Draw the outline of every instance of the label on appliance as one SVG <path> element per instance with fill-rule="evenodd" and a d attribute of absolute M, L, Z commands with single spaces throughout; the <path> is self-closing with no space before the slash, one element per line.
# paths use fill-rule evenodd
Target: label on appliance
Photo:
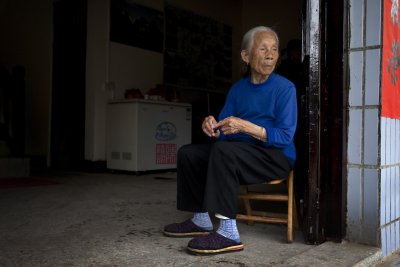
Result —
<path fill-rule="evenodd" d="M 170 141 L 175 139 L 176 137 L 176 127 L 173 123 L 166 121 L 164 121 L 159 124 L 156 129 L 155 138 L 160 141 Z"/>
<path fill-rule="evenodd" d="M 156 144 L 156 164 L 176 164 L 177 146 L 176 144 Z"/>

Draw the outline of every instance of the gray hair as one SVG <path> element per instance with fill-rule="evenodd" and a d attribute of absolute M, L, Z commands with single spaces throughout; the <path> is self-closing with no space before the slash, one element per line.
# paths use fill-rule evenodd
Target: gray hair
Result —
<path fill-rule="evenodd" d="M 258 26 L 256 27 L 255 27 L 246 32 L 243 37 L 242 42 L 241 50 L 245 50 L 250 51 L 252 47 L 254 39 L 254 35 L 257 33 L 262 32 L 268 32 L 272 33 L 275 37 L 276 38 L 278 47 L 279 47 L 279 38 L 277 33 L 276 32 L 276 31 L 269 27 L 265 26 Z"/>
<path fill-rule="evenodd" d="M 269 32 L 273 34 L 277 42 L 278 47 L 279 49 L 279 39 L 278 35 L 275 30 L 269 27 L 265 26 L 256 26 L 245 33 L 243 37 L 241 46 L 241 50 L 245 50 L 248 52 L 250 52 L 252 48 L 254 41 L 254 35 L 260 32 Z M 243 72 L 245 75 L 249 73 L 249 67 L 246 63 L 242 61 L 243 65 Z"/>

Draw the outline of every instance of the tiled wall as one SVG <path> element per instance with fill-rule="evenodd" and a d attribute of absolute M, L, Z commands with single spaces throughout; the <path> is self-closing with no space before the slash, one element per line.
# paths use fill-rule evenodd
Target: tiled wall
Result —
<path fill-rule="evenodd" d="M 380 108 L 380 83 L 381 27 L 381 0 L 349 0 L 349 39 L 348 62 L 349 71 L 348 106 L 348 134 L 347 157 L 348 182 L 347 193 L 347 240 L 380 246 L 380 230 L 379 209 L 380 193 L 379 189 L 380 179 L 379 136 Z"/>
<path fill-rule="evenodd" d="M 389 254 L 395 250 L 400 249 L 400 166 L 400 120 L 381 117 L 381 162 L 380 205 L 380 223 L 381 237 L 382 251 L 384 255 Z"/>
<path fill-rule="evenodd" d="M 400 127 L 400 120 L 380 117 L 381 104 L 380 100 L 381 60 L 381 50 L 382 0 L 349 0 L 349 41 L 348 60 L 349 64 L 348 123 L 347 168 L 348 172 L 347 201 L 347 238 L 351 241 L 365 243 L 382 247 L 382 255 L 387 255 L 400 248 Z"/>

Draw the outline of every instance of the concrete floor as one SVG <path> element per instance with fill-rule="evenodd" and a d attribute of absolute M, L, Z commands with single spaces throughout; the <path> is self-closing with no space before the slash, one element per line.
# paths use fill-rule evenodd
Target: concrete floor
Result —
<path fill-rule="evenodd" d="M 286 230 L 284 225 L 258 224 L 250 226 L 242 222 L 238 223 L 242 241 L 245 245 L 244 251 L 234 253 L 211 256 L 195 256 L 187 254 L 186 249 L 189 238 L 170 238 L 162 235 L 163 225 L 188 219 L 192 214 L 176 211 L 176 174 L 172 172 L 141 175 L 99 173 L 55 173 L 31 177 L 36 183 L 25 183 L 8 186 L 0 181 L 0 267 L 27 266 L 197 266 L 340 266 L 369 266 L 379 258 L 380 252 L 378 248 L 343 242 L 339 243 L 327 242 L 318 246 L 306 245 L 300 232 L 295 232 L 293 244 L 286 243 Z"/>

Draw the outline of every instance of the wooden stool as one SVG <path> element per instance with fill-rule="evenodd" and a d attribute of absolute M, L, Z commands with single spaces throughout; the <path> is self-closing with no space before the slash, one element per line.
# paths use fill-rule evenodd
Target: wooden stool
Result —
<path fill-rule="evenodd" d="M 293 182 L 293 171 L 291 171 L 288 178 L 278 180 L 274 180 L 269 182 L 264 183 L 264 185 L 276 185 L 281 184 L 285 182 L 287 183 L 287 192 L 283 193 L 253 192 L 255 191 L 249 191 L 249 190 L 247 185 L 241 186 L 239 198 L 243 199 L 246 212 L 246 214 L 237 214 L 237 220 L 243 220 L 248 221 L 249 224 L 253 224 L 255 222 L 282 223 L 287 225 L 287 238 L 288 242 L 292 242 L 293 238 L 293 216 L 296 212 L 294 203 Z M 252 210 L 250 200 L 269 201 L 287 202 L 287 213 L 275 213 L 263 211 Z"/>

